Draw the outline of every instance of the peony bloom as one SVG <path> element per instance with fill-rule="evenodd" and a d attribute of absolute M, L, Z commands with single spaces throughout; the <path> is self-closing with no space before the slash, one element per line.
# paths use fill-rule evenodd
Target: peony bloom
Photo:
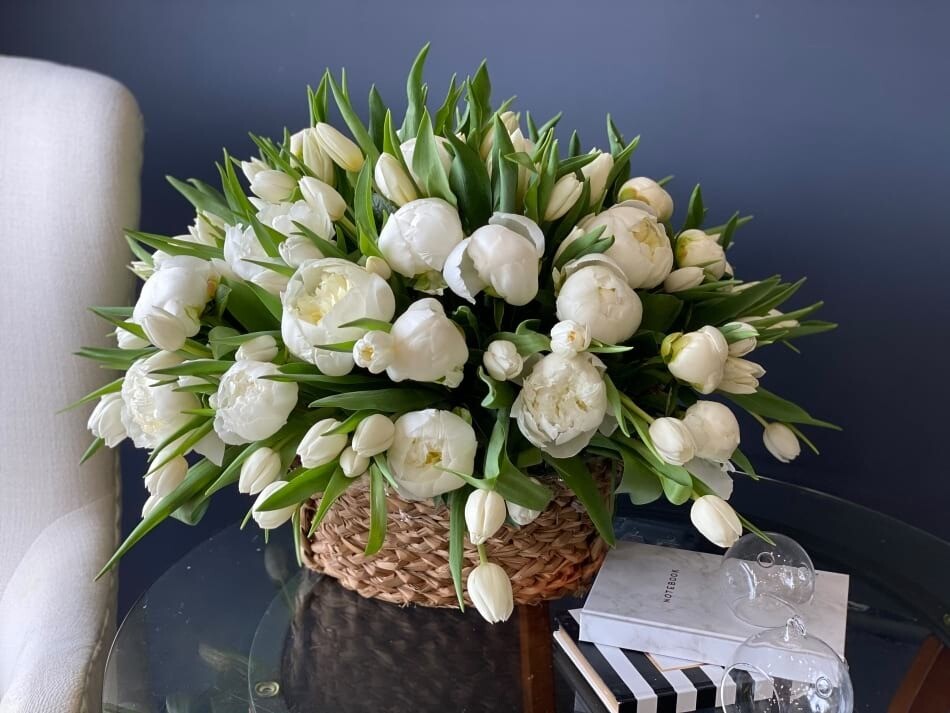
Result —
<path fill-rule="evenodd" d="M 703 269 L 699 267 L 687 267 L 674 270 L 664 279 L 663 288 L 667 293 L 676 293 L 696 287 L 703 283 L 705 276 Z"/>
<path fill-rule="evenodd" d="M 712 393 L 719 385 L 722 380 L 728 353 L 728 344 L 719 330 L 711 326 L 705 326 L 694 332 L 669 334 L 663 341 L 661 347 L 661 354 L 671 374 L 677 378 L 688 383 L 698 392 L 704 394 Z"/>
<path fill-rule="evenodd" d="M 490 376 L 499 381 L 505 381 L 513 379 L 521 373 L 524 365 L 524 360 L 518 352 L 514 343 L 506 340 L 494 340 L 488 346 L 483 356 L 483 365 Z"/>
<path fill-rule="evenodd" d="M 465 510 L 465 519 L 470 542 L 475 545 L 482 544 L 495 535 L 504 523 L 507 511 L 504 498 L 496 492 L 482 489 L 476 489 L 470 493 L 466 501 Z"/>
<path fill-rule="evenodd" d="M 242 343 L 236 351 L 235 357 L 237 361 L 247 360 L 263 362 L 268 362 L 273 360 L 278 354 L 278 348 L 276 340 L 271 336 L 266 334 L 253 338 Z"/>
<path fill-rule="evenodd" d="M 302 161 L 307 168 L 320 180 L 331 185 L 335 179 L 334 162 L 321 146 L 314 128 L 305 128 L 290 136 L 290 149 L 292 154 Z"/>
<path fill-rule="evenodd" d="M 279 454 L 269 447 L 260 447 L 253 451 L 242 464 L 240 472 L 238 487 L 239 492 L 254 495 L 260 492 L 268 485 L 277 479 L 281 471 L 281 459 Z"/>
<path fill-rule="evenodd" d="M 704 495 L 693 502 L 690 513 L 691 521 L 698 531 L 711 542 L 719 547 L 726 548 L 730 547 L 738 540 L 742 533 L 742 526 L 737 515 L 731 506 L 721 498 L 715 495 Z"/>
<path fill-rule="evenodd" d="M 174 353 L 162 351 L 133 363 L 127 371 L 122 385 L 121 394 L 124 406 L 121 415 L 126 432 L 137 448 L 154 449 L 188 423 L 193 416 L 182 412 L 202 407 L 195 394 L 175 391 L 176 384 L 157 385 L 169 377 L 150 374 L 154 370 L 164 369 L 180 365 L 185 361 Z"/>
<path fill-rule="evenodd" d="M 663 417 L 655 420 L 649 427 L 649 434 L 655 448 L 663 460 L 668 463 L 681 466 L 693 459 L 695 455 L 696 445 L 693 436 L 682 420 L 671 417 Z"/>
<path fill-rule="evenodd" d="M 640 324 L 642 317 L 642 305 L 638 296 L 629 286 L 621 269 L 609 258 L 598 256 L 591 260 L 587 256 L 565 266 L 567 276 L 558 293 L 556 303 L 556 313 L 559 320 L 569 320 L 585 326 L 589 331 L 590 337 L 609 344 L 620 344 L 633 336 Z"/>
<path fill-rule="evenodd" d="M 252 517 L 261 529 L 275 529 L 290 520 L 297 509 L 297 505 L 292 505 L 275 510 L 263 511 L 259 509 L 266 500 L 286 485 L 288 481 L 278 480 L 266 485 L 258 496 L 252 508 Z"/>
<path fill-rule="evenodd" d="M 700 458 L 722 463 L 728 460 L 740 443 L 740 434 L 738 422 L 730 409 L 720 403 L 700 400 L 688 408 L 682 420 L 693 437 L 696 448 L 695 455 Z"/>
<path fill-rule="evenodd" d="M 349 373 L 354 365 L 353 353 L 320 349 L 319 345 L 329 345 L 358 339 L 367 331 L 363 328 L 339 326 L 361 318 L 371 318 L 386 321 L 391 319 L 395 310 L 395 299 L 389 285 L 381 278 L 346 260 L 333 258 L 303 262 L 288 283 L 287 288 L 281 297 L 283 306 L 281 333 L 285 346 L 297 357 L 315 365 L 325 374 L 337 376 Z"/>
<path fill-rule="evenodd" d="M 783 463 L 788 463 L 797 458 L 801 452 L 801 446 L 795 433 L 786 425 L 782 423 L 774 422 L 768 424 L 763 431 L 763 442 L 768 451 L 778 460 Z"/>
<path fill-rule="evenodd" d="M 738 357 L 728 356 L 726 360 L 722 379 L 718 386 L 719 390 L 727 393 L 740 394 L 751 394 L 757 391 L 759 384 L 759 379 L 766 373 L 765 369 L 758 364 Z"/>
<path fill-rule="evenodd" d="M 496 564 L 489 562 L 484 562 L 472 569 L 467 580 L 467 592 L 478 612 L 485 620 L 492 624 L 505 621 L 510 617 L 513 610 L 513 594 L 510 580 L 503 568 Z"/>
<path fill-rule="evenodd" d="M 267 262 L 273 259 L 267 255 L 253 228 L 240 225 L 228 226 L 225 234 L 224 257 L 227 264 L 237 277 L 257 285 L 272 294 L 280 294 L 287 286 L 288 278 L 275 271 L 251 261 Z"/>
<path fill-rule="evenodd" d="M 268 438 L 285 425 L 290 414 L 297 402 L 298 388 L 297 383 L 276 381 L 263 378 L 280 374 L 279 368 L 272 363 L 246 360 L 235 362 L 222 376 L 216 393 L 210 397 L 210 406 L 215 409 L 214 430 L 225 444 L 238 445 Z"/>
<path fill-rule="evenodd" d="M 568 355 L 585 351 L 590 346 L 591 338 L 589 330 L 586 326 L 570 320 L 563 320 L 554 325 L 550 333 L 551 341 L 551 351 Z"/>
<path fill-rule="evenodd" d="M 660 221 L 668 221 L 672 217 L 674 206 L 672 199 L 668 192 L 653 179 L 646 177 L 636 177 L 628 180 L 621 187 L 618 193 L 618 201 L 635 200 L 646 204 L 652 209 Z"/>
<path fill-rule="evenodd" d="M 333 162 L 348 172 L 355 172 L 360 170 L 364 162 L 364 158 L 358 146 L 334 127 L 324 122 L 318 122 L 314 128 L 315 137 L 320 146 Z"/>
<path fill-rule="evenodd" d="M 359 454 L 369 458 L 385 451 L 392 446 L 396 429 L 391 419 L 382 414 L 373 414 L 360 422 L 355 431 L 352 441 L 352 448 Z"/>
<path fill-rule="evenodd" d="M 595 150 L 597 156 L 594 160 L 582 167 L 581 172 L 588 180 L 590 184 L 590 200 L 592 204 L 596 204 L 603 197 L 607 187 L 607 181 L 614 164 L 613 156 L 609 153 L 603 152 L 599 150 Z"/>
<path fill-rule="evenodd" d="M 463 239 L 464 235 L 457 210 L 444 200 L 437 198 L 424 198 L 406 203 L 388 218 L 379 235 L 378 248 L 391 268 L 404 276 L 413 277 L 432 271 L 441 271 L 449 254 Z"/>
<path fill-rule="evenodd" d="M 459 243 L 447 258 L 444 265 L 443 276 L 450 289 L 473 304 L 475 295 L 490 287 L 496 294 L 510 304 L 518 306 L 527 304 L 537 296 L 539 263 L 544 251 L 544 236 L 538 225 L 526 217 L 510 214 L 496 213 L 489 219 L 489 224 L 478 229 L 469 237 Z"/>
<path fill-rule="evenodd" d="M 394 423 L 394 440 L 387 452 L 388 464 L 401 496 L 412 500 L 422 500 L 454 490 L 462 486 L 465 482 L 449 470 L 469 475 L 473 474 L 477 445 L 475 433 L 471 425 L 454 413 L 444 410 L 428 409 L 404 414 Z"/>
<path fill-rule="evenodd" d="M 111 393 L 100 397 L 89 418 L 87 426 L 94 437 L 103 439 L 105 446 L 113 448 L 126 438 L 127 434 L 123 421 L 123 414 L 124 404 L 120 393 Z"/>
<path fill-rule="evenodd" d="M 337 420 L 332 418 L 325 418 L 314 424 L 303 437 L 296 450 L 303 467 L 312 469 L 336 460 L 347 445 L 348 437 L 343 433 L 330 433 L 342 424 Z"/>
<path fill-rule="evenodd" d="M 716 280 L 720 279 L 724 275 L 726 262 L 724 251 L 715 238 L 698 229 L 692 229 L 681 232 L 677 239 L 676 246 L 676 262 L 678 267 L 701 267 L 707 275 Z"/>
<path fill-rule="evenodd" d="M 468 350 L 462 330 L 445 315 L 443 306 L 437 299 L 425 298 L 415 302 L 401 315 L 396 319 L 388 336 L 392 339 L 392 358 L 385 371 L 392 381 L 410 380 L 424 382 L 440 382 L 450 387 L 457 386 L 461 381 L 463 368 L 468 358 Z"/>
<path fill-rule="evenodd" d="M 398 206 L 402 206 L 410 202 L 418 199 L 418 195 L 410 177 L 397 158 L 390 154 L 382 153 L 376 164 L 374 172 L 374 179 L 380 193 L 389 200 Z"/>
<path fill-rule="evenodd" d="M 563 458 L 575 455 L 585 448 L 602 423 L 607 409 L 606 387 L 601 374 L 604 365 L 589 352 L 571 356 L 553 352 L 539 360 L 524 380 L 522 389 L 512 405 L 511 416 L 516 419 L 521 433 L 535 446 L 554 457 Z"/>

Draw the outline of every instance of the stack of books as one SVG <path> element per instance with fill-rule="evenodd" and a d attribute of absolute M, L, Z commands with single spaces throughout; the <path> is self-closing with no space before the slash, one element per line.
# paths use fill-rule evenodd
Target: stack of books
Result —
<path fill-rule="evenodd" d="M 772 696 L 772 683 L 766 676 L 733 670 L 724 678 L 725 670 L 733 664 L 736 647 L 761 630 L 737 618 L 727 604 L 719 579 L 720 556 L 623 541 L 609 554 L 582 609 L 564 613 L 557 618 L 555 662 L 586 708 L 590 713 L 664 713 L 684 713 L 736 702 L 737 691 L 756 700 L 766 700 Z M 813 600 L 796 612 L 806 621 L 809 633 L 820 637 L 843 658 L 847 604 L 848 577 L 837 573 L 819 572 Z"/>

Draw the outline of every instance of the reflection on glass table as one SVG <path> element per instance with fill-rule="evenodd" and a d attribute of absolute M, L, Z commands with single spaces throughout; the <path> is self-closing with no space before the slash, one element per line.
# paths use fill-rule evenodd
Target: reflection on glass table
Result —
<path fill-rule="evenodd" d="M 560 600 L 547 607 L 521 607 L 507 624 L 489 626 L 475 613 L 397 606 L 361 597 L 340 587 L 334 580 L 298 569 L 289 528 L 272 533 L 267 543 L 259 529 L 230 527 L 203 543 L 162 576 L 139 601 L 122 624 L 109 658 L 104 695 L 105 712 L 232 713 L 339 713 L 367 711 L 526 711 L 533 713 L 585 710 L 569 683 L 553 670 L 550 616 L 579 604 L 578 600 Z M 950 711 L 950 578 L 950 544 L 883 515 L 823 494 L 765 479 L 754 487 L 738 488 L 733 501 L 765 528 L 787 533 L 804 546 L 818 567 L 851 574 L 847 653 L 855 690 L 855 710 L 915 713 Z M 692 529 L 685 512 L 661 506 L 625 509 L 622 505 L 614 526 L 621 538 L 702 550 L 707 546 Z"/>

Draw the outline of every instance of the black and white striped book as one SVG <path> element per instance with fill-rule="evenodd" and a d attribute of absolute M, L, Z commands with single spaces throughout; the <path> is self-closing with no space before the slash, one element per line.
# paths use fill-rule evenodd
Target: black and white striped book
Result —
<path fill-rule="evenodd" d="M 580 641 L 577 610 L 557 616 L 558 627 L 553 637 L 566 656 L 572 671 L 563 671 L 569 680 L 579 674 L 587 686 L 574 686 L 592 712 L 605 710 L 611 713 L 687 713 L 720 705 L 719 688 L 724 672 L 722 667 L 682 661 L 679 668 L 661 668 L 652 657 L 644 653 Z M 765 678 L 742 681 L 731 677 L 726 679 L 722 692 L 725 705 L 735 703 L 737 685 L 753 687 L 755 701 L 767 699 L 771 694 L 771 683 Z M 562 668 L 567 664 L 560 656 L 557 661 Z M 590 700 L 591 692 L 597 697 L 596 701 Z"/>

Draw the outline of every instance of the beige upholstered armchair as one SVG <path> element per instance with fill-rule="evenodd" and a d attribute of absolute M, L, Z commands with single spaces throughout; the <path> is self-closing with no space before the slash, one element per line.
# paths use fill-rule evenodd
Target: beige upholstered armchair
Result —
<path fill-rule="evenodd" d="M 78 463 L 91 438 L 85 427 L 89 407 L 57 415 L 63 406 L 102 384 L 107 374 L 71 355 L 80 344 L 105 344 L 103 325 L 84 305 L 121 304 L 130 298 L 131 283 L 122 229 L 136 225 L 139 211 L 139 181 L 142 153 L 142 122 L 134 97 L 116 81 L 86 71 L 28 59 L 0 57 L 0 342 L 2 346 L 0 437 L 0 713 L 74 713 L 99 710 L 102 667 L 115 625 L 115 574 L 94 582 L 94 576 L 116 545 L 119 487 L 116 458 L 106 450 L 80 468 Z"/>

